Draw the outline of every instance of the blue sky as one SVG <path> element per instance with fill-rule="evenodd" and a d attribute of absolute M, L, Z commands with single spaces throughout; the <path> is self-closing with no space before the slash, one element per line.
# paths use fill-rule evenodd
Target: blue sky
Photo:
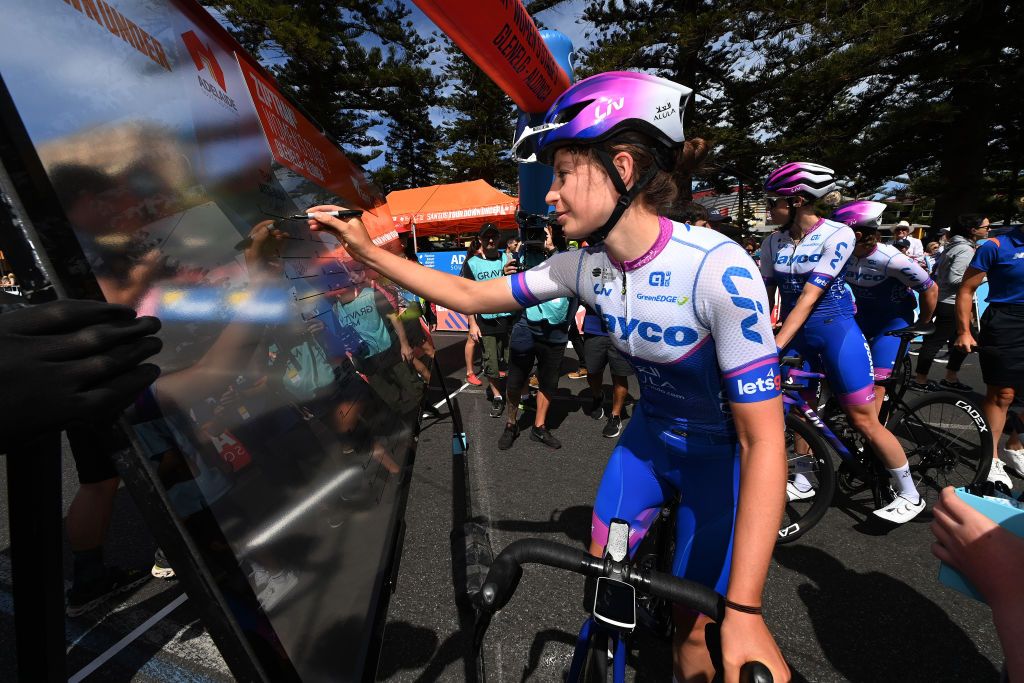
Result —
<path fill-rule="evenodd" d="M 535 17 L 546 28 L 560 31 L 570 38 L 577 49 L 586 42 L 583 34 L 590 28 L 583 21 L 581 17 L 586 0 L 570 0 L 556 7 L 551 8 L 540 13 Z M 440 33 L 440 29 L 410 0 L 403 0 L 403 4 L 411 10 L 411 19 L 417 31 L 426 38 L 432 32 Z M 435 107 L 431 112 L 431 120 L 436 126 L 444 121 L 447 115 L 445 111 Z M 375 170 L 384 164 L 384 153 L 364 165 L 367 170 Z M 387 127 L 383 125 L 372 128 L 370 132 L 383 142 L 387 134 Z M 444 51 L 439 50 L 434 56 L 439 69 L 445 61 Z M 510 143 L 515 132 L 510 129 L 508 135 Z"/>

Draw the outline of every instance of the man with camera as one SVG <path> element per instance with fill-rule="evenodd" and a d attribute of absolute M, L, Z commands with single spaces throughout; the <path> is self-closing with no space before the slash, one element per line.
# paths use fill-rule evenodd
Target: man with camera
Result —
<path fill-rule="evenodd" d="M 501 366 L 509 362 L 509 333 L 516 318 L 515 313 L 483 313 L 469 316 L 469 332 L 471 337 L 481 344 L 482 352 L 482 373 L 486 378 L 490 389 L 492 405 L 490 416 L 497 419 L 504 413 L 505 405 L 501 376 Z M 499 232 L 494 223 L 485 223 L 478 234 L 482 253 L 468 257 L 463 265 L 462 276 L 472 280 L 482 281 L 502 277 L 508 260 L 508 255 L 502 255 L 498 248 Z"/>
<path fill-rule="evenodd" d="M 534 421 L 529 438 L 553 449 L 561 448 L 561 443 L 546 426 L 546 416 L 552 399 L 557 390 L 560 367 L 569 338 L 568 331 L 577 302 L 566 298 L 560 298 L 526 308 L 513 327 L 510 339 L 510 356 L 507 391 L 514 398 L 508 405 L 505 428 L 498 442 L 498 449 L 503 450 L 510 448 L 519 433 L 517 399 L 521 394 L 535 361 L 539 383 Z M 543 216 L 526 215 L 520 217 L 524 238 L 521 251 L 516 260 L 508 264 L 506 271 L 510 273 L 536 266 L 557 252 L 565 250 L 565 240 L 559 228 L 550 226 Z"/>

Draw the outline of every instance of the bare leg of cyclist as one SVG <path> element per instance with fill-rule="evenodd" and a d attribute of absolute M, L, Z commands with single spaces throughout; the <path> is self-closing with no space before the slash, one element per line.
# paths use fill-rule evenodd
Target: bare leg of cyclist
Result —
<path fill-rule="evenodd" d="M 683 683 L 708 683 L 714 678 L 714 670 L 707 647 L 704 634 L 705 626 L 712 621 L 705 616 L 686 609 L 673 606 L 673 613 L 675 628 L 673 639 L 673 664 L 674 680 Z"/>
<path fill-rule="evenodd" d="M 853 427 L 863 434 L 892 476 L 897 493 L 915 505 L 919 504 L 920 496 L 910 474 L 906 455 L 896 437 L 879 422 L 874 402 L 866 404 L 844 406 Z"/>
<path fill-rule="evenodd" d="M 1011 387 L 1000 387 L 988 385 L 986 396 L 981 408 L 982 413 L 988 423 L 990 431 L 994 435 L 993 442 L 993 459 L 998 461 L 998 441 L 1006 422 L 1007 412 L 1015 397 L 1015 390 Z"/>
<path fill-rule="evenodd" d="M 874 388 L 875 398 L 874 406 L 875 404 L 876 415 L 879 414 L 883 406 L 886 394 L 885 386 L 876 384 Z"/>

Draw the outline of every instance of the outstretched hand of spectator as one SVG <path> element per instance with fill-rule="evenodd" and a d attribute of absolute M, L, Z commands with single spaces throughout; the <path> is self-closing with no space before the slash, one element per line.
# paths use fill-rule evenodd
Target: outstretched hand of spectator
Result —
<path fill-rule="evenodd" d="M 92 301 L 62 300 L 21 309 L 0 315 L 0 388 L 0 445 L 64 427 L 71 422 L 102 417 L 109 418 L 125 408 L 159 376 L 159 368 L 142 362 L 161 350 L 162 342 L 153 336 L 160 328 L 160 322 L 154 317 L 137 317 L 134 310 L 126 306 Z"/>

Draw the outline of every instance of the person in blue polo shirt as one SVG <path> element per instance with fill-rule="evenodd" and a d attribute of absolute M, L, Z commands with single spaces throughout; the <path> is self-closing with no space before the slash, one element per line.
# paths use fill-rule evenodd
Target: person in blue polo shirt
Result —
<path fill-rule="evenodd" d="M 983 379 L 988 387 L 982 411 L 994 436 L 1002 433 L 1008 409 L 1014 399 L 1016 391 L 1024 388 L 1024 228 L 1019 226 L 1009 233 L 991 238 L 980 245 L 964 275 L 956 300 L 957 325 L 959 334 L 955 345 L 965 351 L 978 347 Z M 1024 458 L 1014 452 L 1004 451 L 1009 463 L 999 459 L 999 446 L 996 438 L 989 480 L 1013 486 L 1003 467 L 1008 464 L 1020 475 L 1024 476 Z M 970 323 L 974 294 L 987 275 L 989 284 L 988 307 L 981 319 L 981 329 L 977 342 L 971 332 Z"/>

